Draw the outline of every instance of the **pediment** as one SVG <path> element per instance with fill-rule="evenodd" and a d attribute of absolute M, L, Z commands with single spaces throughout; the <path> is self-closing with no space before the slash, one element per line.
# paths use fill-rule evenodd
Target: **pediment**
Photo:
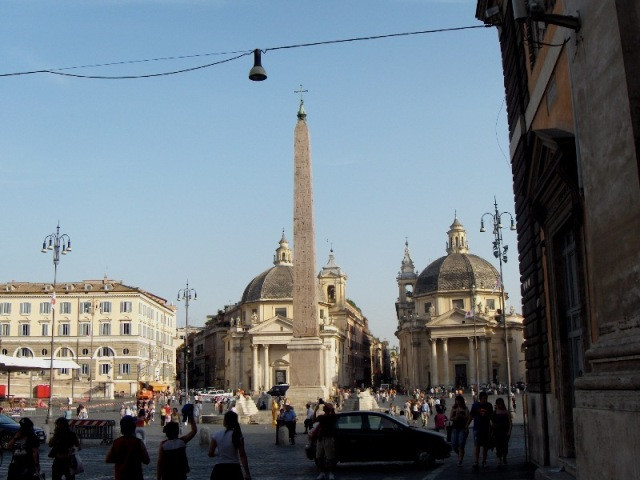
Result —
<path fill-rule="evenodd" d="M 290 319 L 276 315 L 256 325 L 249 329 L 248 333 L 254 335 L 267 335 L 271 334 L 276 335 L 289 334 L 293 334 L 293 321 Z"/>
<path fill-rule="evenodd" d="M 455 327 L 473 325 L 474 319 L 465 317 L 466 313 L 463 309 L 454 308 L 437 317 L 433 318 L 426 326 L 430 328 Z M 488 325 L 488 321 L 484 318 L 477 316 L 475 318 L 475 322 L 477 326 L 483 326 Z"/>

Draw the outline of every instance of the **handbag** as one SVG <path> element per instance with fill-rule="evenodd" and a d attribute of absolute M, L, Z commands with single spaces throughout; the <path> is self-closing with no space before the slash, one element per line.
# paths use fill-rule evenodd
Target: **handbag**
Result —
<path fill-rule="evenodd" d="M 70 472 L 72 475 L 76 475 L 84 472 L 84 466 L 81 458 L 77 452 L 78 451 L 74 451 L 74 452 L 71 456 L 71 461 Z"/>

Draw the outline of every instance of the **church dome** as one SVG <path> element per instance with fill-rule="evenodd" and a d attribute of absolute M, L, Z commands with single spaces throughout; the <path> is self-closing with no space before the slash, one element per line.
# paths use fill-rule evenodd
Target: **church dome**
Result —
<path fill-rule="evenodd" d="M 419 275 L 414 288 L 414 296 L 432 293 L 437 291 L 456 290 L 469 290 L 474 285 L 479 289 L 486 289 L 493 288 L 496 284 L 499 276 L 497 270 L 487 261 L 480 257 L 469 253 L 468 243 L 466 237 L 466 230 L 456 216 L 448 232 L 448 240 L 446 244 L 447 255 L 438 259 L 425 268 Z"/>
<path fill-rule="evenodd" d="M 293 293 L 293 269 L 292 265 L 284 264 L 278 264 L 263 272 L 254 278 L 247 286 L 244 291 L 242 298 L 242 303 L 273 299 L 292 299 Z"/>
<path fill-rule="evenodd" d="M 283 231 L 280 242 L 273 260 L 274 266 L 254 277 L 248 284 L 243 293 L 241 303 L 254 302 L 268 300 L 293 300 L 293 255 Z M 319 283 L 317 287 L 318 300 L 322 301 L 326 301 L 325 295 Z"/>
<path fill-rule="evenodd" d="M 470 290 L 473 285 L 480 289 L 489 289 L 495 286 L 499 275 L 496 269 L 487 261 L 475 255 L 466 253 L 451 253 L 434 261 L 421 272 L 415 284 L 414 296 L 432 293 L 437 291 L 452 290 Z"/>

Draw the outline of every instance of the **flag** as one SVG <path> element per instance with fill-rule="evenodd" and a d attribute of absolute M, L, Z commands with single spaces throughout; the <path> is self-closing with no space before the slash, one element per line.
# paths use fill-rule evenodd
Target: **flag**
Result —
<path fill-rule="evenodd" d="M 54 291 L 51 298 L 51 308 L 54 309 L 55 309 L 56 301 L 56 296 Z"/>
<path fill-rule="evenodd" d="M 496 280 L 496 283 L 493 289 L 492 288 L 492 293 L 493 293 L 501 288 L 501 279 L 499 275 Z"/>
<path fill-rule="evenodd" d="M 467 311 L 465 315 L 465 318 L 473 318 L 474 316 L 474 311 L 473 309 L 468 311 Z"/>

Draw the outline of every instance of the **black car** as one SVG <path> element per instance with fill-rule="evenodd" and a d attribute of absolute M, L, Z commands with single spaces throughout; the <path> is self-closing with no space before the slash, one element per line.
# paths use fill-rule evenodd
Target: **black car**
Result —
<path fill-rule="evenodd" d="M 20 427 L 19 423 L 11 417 L 0 413 L 0 449 L 6 449 L 9 442 L 14 436 L 17 431 Z M 42 429 L 35 427 L 34 430 L 41 444 L 46 442 L 46 434 Z"/>
<path fill-rule="evenodd" d="M 427 466 L 433 466 L 437 460 L 444 459 L 450 456 L 451 446 L 446 440 L 446 436 L 436 432 L 407 426 L 388 414 L 370 411 L 353 411 L 336 414 L 335 444 L 336 458 L 337 462 L 354 462 L 415 461 Z M 316 456 L 311 448 L 306 454 L 312 459 Z"/>
<path fill-rule="evenodd" d="M 272 387 L 267 393 L 272 396 L 284 396 L 290 385 L 286 384 L 280 384 Z"/>

